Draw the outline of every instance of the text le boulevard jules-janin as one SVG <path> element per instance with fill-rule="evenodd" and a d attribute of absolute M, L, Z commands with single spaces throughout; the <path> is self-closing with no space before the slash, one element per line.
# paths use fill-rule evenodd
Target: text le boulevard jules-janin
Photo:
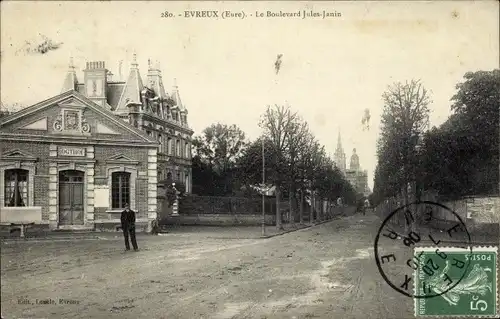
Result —
<path fill-rule="evenodd" d="M 255 17 L 262 18 L 272 18 L 276 17 L 281 18 L 288 18 L 286 17 L 295 18 L 300 18 L 304 19 L 309 18 L 322 18 L 322 19 L 330 17 L 341 17 L 341 13 L 336 11 L 330 12 L 324 10 L 316 12 L 312 10 L 301 10 L 303 11 L 290 12 L 286 12 L 280 11 L 276 12 L 270 11 L 263 12 L 255 11 Z"/>

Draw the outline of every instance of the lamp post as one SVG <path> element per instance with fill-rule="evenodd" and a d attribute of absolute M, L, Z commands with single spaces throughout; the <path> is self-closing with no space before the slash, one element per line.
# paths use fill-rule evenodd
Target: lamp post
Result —
<path fill-rule="evenodd" d="M 265 157 L 264 138 L 264 134 L 262 137 L 262 236 L 265 236 Z"/>

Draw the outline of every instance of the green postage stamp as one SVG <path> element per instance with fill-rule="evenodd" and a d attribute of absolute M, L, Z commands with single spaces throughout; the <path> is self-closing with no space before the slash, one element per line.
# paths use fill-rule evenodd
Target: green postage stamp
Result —
<path fill-rule="evenodd" d="M 415 317 L 437 316 L 442 317 L 499 318 L 498 306 L 497 259 L 497 247 L 472 247 L 472 254 L 470 248 L 461 248 L 443 247 L 439 248 L 417 247 L 414 251 L 414 255 L 418 260 L 419 266 L 415 268 L 414 281 L 415 295 L 422 296 L 414 299 Z"/>

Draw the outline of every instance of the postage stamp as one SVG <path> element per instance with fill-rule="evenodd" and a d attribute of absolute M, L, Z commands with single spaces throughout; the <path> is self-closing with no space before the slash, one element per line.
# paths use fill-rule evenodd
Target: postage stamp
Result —
<path fill-rule="evenodd" d="M 497 273 L 498 251 L 497 247 L 472 247 L 472 255 L 470 249 L 465 248 L 443 247 L 438 248 L 432 247 L 415 247 L 414 255 L 418 260 L 419 266 L 415 268 L 414 279 L 414 295 L 435 295 L 431 298 L 414 298 L 415 313 L 416 317 L 436 316 L 443 317 L 498 318 L 500 313 L 498 311 L 498 283 Z M 464 266 L 470 261 L 469 268 Z M 466 269 L 464 277 L 463 269 Z"/>

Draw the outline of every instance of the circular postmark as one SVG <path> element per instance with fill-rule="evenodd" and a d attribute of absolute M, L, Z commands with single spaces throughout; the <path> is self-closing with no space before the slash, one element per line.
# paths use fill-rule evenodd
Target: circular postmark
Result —
<path fill-rule="evenodd" d="M 470 258 L 465 257 L 461 259 L 445 253 L 447 242 L 453 241 L 455 245 L 463 246 L 469 257 L 472 253 L 471 238 L 465 224 L 459 215 L 444 205 L 429 201 L 419 201 L 399 207 L 388 215 L 384 220 L 377 233 L 374 245 L 374 253 L 377 267 L 384 280 L 394 289 L 404 295 L 415 298 L 430 298 L 444 295 L 457 286 L 465 276 L 470 264 Z M 425 246 L 425 251 L 416 252 Z M 418 289 L 411 289 L 417 283 Z"/>

